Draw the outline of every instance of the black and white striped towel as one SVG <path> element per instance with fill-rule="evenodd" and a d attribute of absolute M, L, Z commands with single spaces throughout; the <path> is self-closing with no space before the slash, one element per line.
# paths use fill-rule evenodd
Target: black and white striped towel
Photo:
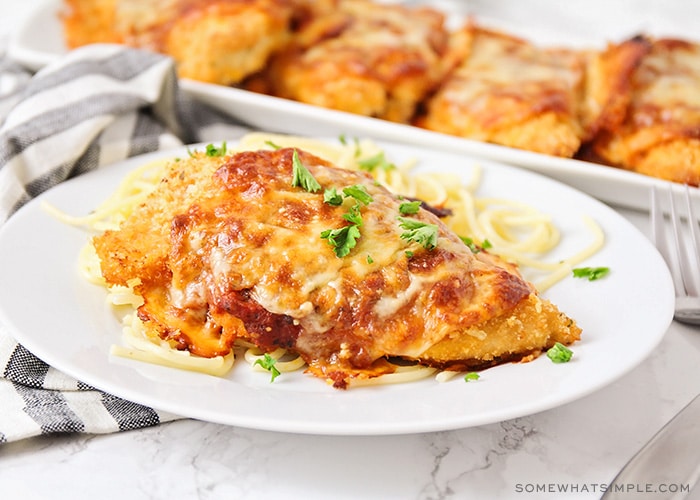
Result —
<path fill-rule="evenodd" d="M 84 47 L 72 52 L 33 75 L 8 60 L 0 60 L 0 225 L 25 203 L 42 192 L 69 178 L 97 168 L 109 168 L 110 164 L 131 156 L 190 143 L 232 140 L 243 134 L 248 128 L 189 99 L 180 92 L 172 60 L 159 55 L 114 45 Z M 82 432 L 87 433 L 106 433 L 151 426 L 177 417 L 103 393 L 50 367 L 16 342 L 9 331 L 0 324 L 0 444 L 42 434 Z"/>

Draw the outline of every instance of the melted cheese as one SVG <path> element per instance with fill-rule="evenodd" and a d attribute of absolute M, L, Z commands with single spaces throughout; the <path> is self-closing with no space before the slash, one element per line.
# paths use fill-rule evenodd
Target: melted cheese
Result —
<path fill-rule="evenodd" d="M 523 40 L 468 25 L 462 34 L 466 55 L 457 67 L 441 85 L 435 96 L 428 101 L 428 113 L 419 123 L 432 130 L 560 156 L 572 156 L 578 149 L 583 132 L 579 119 L 583 87 L 583 61 L 579 54 L 568 50 L 542 49 Z"/>
<path fill-rule="evenodd" d="M 289 40 L 294 9 L 287 0 L 232 1 L 228 0 L 64 0 L 67 7 L 63 22 L 67 45 L 72 48 L 91 43 L 119 43 L 160 52 L 172 57 L 177 64 L 178 74 L 182 77 L 225 85 L 236 84 L 264 67 L 272 53 L 281 48 Z"/>
<path fill-rule="evenodd" d="M 337 4 L 333 15 L 321 16 L 294 35 L 292 42 L 282 53 L 272 59 L 266 79 L 271 93 L 310 104 L 406 123 L 412 118 L 417 105 L 432 89 L 443 76 L 445 68 L 443 57 L 447 49 L 448 33 L 444 25 L 444 15 L 434 9 L 382 4 L 365 0 L 346 0 Z"/>
<path fill-rule="evenodd" d="M 700 44 L 680 40 L 666 39 L 650 40 L 636 38 L 635 43 L 644 47 L 645 51 L 639 58 L 638 66 L 632 73 L 625 91 L 624 107 L 617 120 L 608 124 L 594 140 L 592 148 L 596 155 L 608 163 L 656 177 L 697 186 L 700 182 L 700 98 Z"/>

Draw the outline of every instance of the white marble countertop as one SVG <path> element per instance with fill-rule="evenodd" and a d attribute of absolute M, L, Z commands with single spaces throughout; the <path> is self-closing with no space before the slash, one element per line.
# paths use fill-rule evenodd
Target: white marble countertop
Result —
<path fill-rule="evenodd" d="M 674 322 L 656 351 L 640 365 L 614 383 L 582 399 L 542 413 L 490 425 L 447 432 L 379 437 L 342 437 L 299 435 L 250 430 L 191 420 L 181 420 L 138 431 L 107 435 L 75 435 L 33 438 L 0 446 L 0 499 L 151 499 L 287 498 L 311 500 L 342 499 L 599 498 L 604 487 L 639 448 L 700 390 L 700 330 Z M 0 0 L 0 29 L 4 34 L 32 3 Z M 646 214 L 620 209 L 622 214 L 648 235 Z M 639 494 L 640 490 L 654 489 L 663 485 L 639 483 L 630 486 L 629 498 L 656 498 L 652 493 Z"/>

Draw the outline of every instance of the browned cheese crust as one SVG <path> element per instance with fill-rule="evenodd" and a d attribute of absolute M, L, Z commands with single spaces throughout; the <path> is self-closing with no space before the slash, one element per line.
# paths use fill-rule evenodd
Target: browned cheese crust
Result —
<path fill-rule="evenodd" d="M 63 16 L 64 30 L 68 46 L 72 48 L 91 43 L 120 43 L 164 53 L 175 59 L 180 77 L 225 85 L 235 84 L 265 67 L 272 53 L 287 43 L 291 32 L 292 17 L 295 11 L 288 0 L 112 0 L 108 1 L 78 0 L 66 0 L 67 9 Z"/>
<path fill-rule="evenodd" d="M 365 0 L 346 0 L 340 2 L 331 15 L 318 16 L 295 34 L 291 44 L 280 54 L 273 58 L 265 78 L 268 92 L 278 96 L 328 108 L 405 123 L 413 117 L 416 107 L 441 79 L 444 73 L 443 56 L 447 47 L 448 35 L 442 14 L 430 8 L 414 8 L 397 5 L 384 5 Z"/>
<path fill-rule="evenodd" d="M 106 282 L 123 285 L 135 277 L 141 281 L 136 290 L 146 302 L 137 310 L 146 327 L 178 348 L 206 357 L 229 353 L 236 338 L 249 340 L 268 352 L 280 346 L 300 354 L 308 364 L 310 372 L 342 388 L 354 377 L 372 377 L 392 370 L 386 359 L 396 357 L 452 369 L 479 367 L 535 356 L 558 341 L 569 345 L 580 337 L 580 329 L 522 279 L 514 268 L 486 251 L 474 253 L 434 215 L 423 208 L 411 218 L 438 226 L 438 246 L 431 250 L 405 238 L 398 219 L 401 200 L 364 173 L 337 168 L 301 150 L 297 156 L 323 188 L 315 193 L 293 186 L 293 149 L 245 152 L 221 159 L 198 154 L 189 159 L 171 163 L 159 187 L 119 228 L 93 238 Z M 324 202 L 324 189 L 354 186 L 362 185 L 374 200 L 361 207 L 361 237 L 348 256 L 338 258 L 321 232 L 349 224 L 343 217 L 356 201 L 348 196 L 340 207 Z"/>
<path fill-rule="evenodd" d="M 540 48 L 524 40 L 469 24 L 462 31 L 455 34 L 452 44 L 455 50 L 461 50 L 464 54 L 456 69 L 446 78 L 434 96 L 427 101 L 425 115 L 418 119 L 417 124 L 428 129 L 449 134 L 557 156 L 571 157 L 579 148 L 584 131 L 579 117 L 582 111 L 585 69 L 582 54 L 571 50 Z"/>
<path fill-rule="evenodd" d="M 62 27 L 65 41 L 68 48 L 74 48 L 94 43 L 123 43 L 123 38 L 115 32 L 116 14 L 116 8 L 117 0 L 65 0 L 64 9 L 61 14 Z"/>
<path fill-rule="evenodd" d="M 610 76 L 616 79 L 621 73 L 628 83 L 621 89 L 618 99 L 618 111 L 611 115 L 612 119 L 601 125 L 599 133 L 594 137 L 591 148 L 596 157 L 606 163 L 654 177 L 697 186 L 700 182 L 700 44 L 674 39 L 663 39 L 651 40 L 639 37 L 620 46 L 612 46 L 608 52 L 614 55 L 633 51 L 631 72 L 628 65 L 620 70 L 613 69 Z"/>

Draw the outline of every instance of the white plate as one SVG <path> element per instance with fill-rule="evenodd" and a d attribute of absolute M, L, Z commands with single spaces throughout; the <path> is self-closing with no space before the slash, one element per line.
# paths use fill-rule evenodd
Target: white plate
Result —
<path fill-rule="evenodd" d="M 649 187 L 666 185 L 663 181 L 623 170 L 570 159 L 560 158 L 469 140 L 376 119 L 326 109 L 228 87 L 183 80 L 182 89 L 203 102 L 254 127 L 269 131 L 325 136 L 347 134 L 436 148 L 518 165 L 562 181 L 608 203 L 646 210 L 649 204 Z M 470 13 L 484 23 L 530 39 L 536 43 L 594 47 L 605 45 L 607 41 L 624 39 L 641 32 L 657 35 L 679 36 L 691 39 L 698 38 L 696 21 L 700 16 L 700 2 L 685 0 L 670 2 L 663 0 L 649 0 L 641 4 L 636 0 L 570 0 L 564 4 L 551 0 L 536 0 L 520 3 L 507 0 L 476 0 L 468 2 L 442 0 L 432 4 L 457 20 Z M 13 58 L 33 69 L 39 69 L 66 51 L 57 14 L 60 2 L 49 0 L 28 17 L 11 38 L 8 51 Z M 691 188 L 691 195 L 700 206 L 700 190 Z"/>
<path fill-rule="evenodd" d="M 574 345 L 574 359 L 568 364 L 556 365 L 544 355 L 531 363 L 502 365 L 483 372 L 480 381 L 466 383 L 459 377 L 442 384 L 430 379 L 403 385 L 335 390 L 317 378 L 301 373 L 284 374 L 271 384 L 268 374 L 253 371 L 242 361 L 223 379 L 108 356 L 110 345 L 120 342 L 120 323 L 106 303 L 104 289 L 84 282 L 76 269 L 78 252 L 88 237 L 85 232 L 56 221 L 39 206 L 42 199 L 72 215 L 86 214 L 111 192 L 126 172 L 156 156 L 173 156 L 173 152 L 135 158 L 65 182 L 24 206 L 0 230 L 0 318 L 20 343 L 53 366 L 100 389 L 136 402 L 188 417 L 251 428 L 312 434 L 377 435 L 445 430 L 485 424 L 553 408 L 589 394 L 625 374 L 649 355 L 661 340 L 671 320 L 674 300 L 671 278 L 659 254 L 636 228 L 607 206 L 574 189 L 534 173 L 482 160 L 483 178 L 478 194 L 503 196 L 529 203 L 552 215 L 563 236 L 561 247 L 550 257 L 554 260 L 573 253 L 590 242 L 590 234 L 582 222 L 584 214 L 593 217 L 604 229 L 607 240 L 604 248 L 584 265 L 611 267 L 611 275 L 595 282 L 569 278 L 552 287 L 545 295 L 579 322 L 584 331 L 582 340 Z M 397 160 L 412 158 L 420 160 L 420 168 L 469 174 L 476 161 L 460 156 L 386 143 L 388 157 Z"/>

